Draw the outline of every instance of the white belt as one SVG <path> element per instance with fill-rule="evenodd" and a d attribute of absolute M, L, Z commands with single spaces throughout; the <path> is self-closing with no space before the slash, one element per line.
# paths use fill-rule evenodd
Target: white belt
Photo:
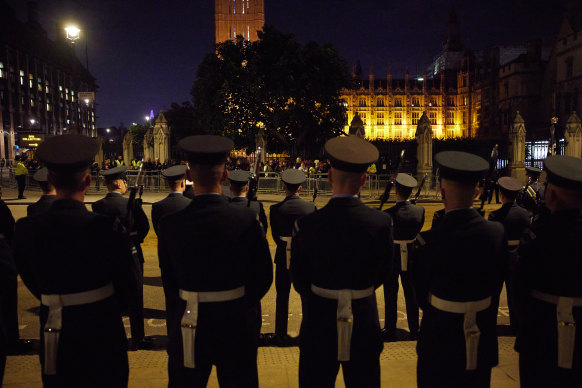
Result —
<path fill-rule="evenodd" d="M 353 317 L 351 301 L 365 298 L 374 294 L 374 288 L 372 287 L 366 289 L 360 290 L 342 289 L 344 290 L 331 290 L 318 287 L 312 284 L 311 289 L 314 294 L 327 299 L 333 299 L 338 301 L 337 312 L 338 353 L 338 361 L 350 361 L 350 349 L 353 326 Z"/>
<path fill-rule="evenodd" d="M 394 240 L 394 243 L 399 245 L 400 246 L 401 272 L 405 272 L 407 271 L 408 259 L 408 244 L 412 243 L 416 240 Z"/>
<path fill-rule="evenodd" d="M 481 333 L 477 325 L 476 318 L 476 313 L 487 309 L 491 304 L 491 297 L 476 301 L 461 302 L 444 300 L 429 293 L 428 299 L 429 303 L 434 307 L 442 311 L 453 313 L 464 314 L 464 329 L 466 349 L 466 370 L 475 370 L 477 367 L 478 346 Z"/>
<path fill-rule="evenodd" d="M 235 289 L 223 291 L 199 292 L 188 291 L 180 289 L 179 294 L 180 298 L 186 301 L 186 307 L 181 322 L 182 342 L 183 346 L 184 364 L 185 368 L 195 368 L 195 339 L 198 316 L 198 303 L 222 302 L 229 301 L 241 298 L 245 295 L 245 287 L 242 286 Z"/>
<path fill-rule="evenodd" d="M 290 267 L 291 251 L 292 237 L 290 236 L 280 236 L 280 239 L 285 242 L 286 242 L 286 268 L 289 269 Z"/>
<path fill-rule="evenodd" d="M 531 295 L 539 300 L 556 305 L 557 313 L 558 337 L 558 367 L 568 369 L 572 369 L 574 351 L 576 327 L 576 323 L 573 316 L 573 307 L 578 307 L 582 306 L 582 297 L 566 297 L 549 294 L 536 290 L 532 290 Z"/>
<path fill-rule="evenodd" d="M 108 298 L 114 294 L 114 286 L 110 283 L 100 288 L 80 293 L 41 295 L 41 303 L 49 308 L 48 318 L 44 328 L 44 374 L 49 375 L 55 375 L 57 371 L 57 359 L 59 339 L 62 326 L 62 308 L 68 306 L 84 305 L 97 302 Z"/>

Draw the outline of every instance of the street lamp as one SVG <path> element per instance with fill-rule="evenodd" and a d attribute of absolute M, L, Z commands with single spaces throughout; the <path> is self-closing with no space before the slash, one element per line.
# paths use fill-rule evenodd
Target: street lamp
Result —
<path fill-rule="evenodd" d="M 81 30 L 75 25 L 70 25 L 65 28 L 66 34 L 66 38 L 73 44 L 80 38 L 80 34 Z M 89 70 L 88 61 L 88 50 L 87 35 L 85 30 L 85 45 L 86 63 L 86 67 L 87 71 Z"/>

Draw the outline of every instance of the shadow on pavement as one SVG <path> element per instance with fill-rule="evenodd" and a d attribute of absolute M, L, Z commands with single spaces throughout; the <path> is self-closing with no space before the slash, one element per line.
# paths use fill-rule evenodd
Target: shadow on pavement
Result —
<path fill-rule="evenodd" d="M 143 281 L 144 285 L 152 286 L 157 287 L 161 287 L 163 286 L 161 276 L 153 277 L 149 277 L 145 276 Z"/>

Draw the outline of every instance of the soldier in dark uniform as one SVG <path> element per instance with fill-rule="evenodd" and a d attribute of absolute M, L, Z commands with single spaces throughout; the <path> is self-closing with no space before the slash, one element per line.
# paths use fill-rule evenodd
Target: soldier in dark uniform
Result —
<path fill-rule="evenodd" d="M 158 224 L 162 217 L 174 213 L 183 209 L 189 205 L 191 201 L 191 199 L 184 197 L 185 183 L 185 175 L 187 167 L 184 165 L 177 165 L 162 171 L 162 175 L 166 178 L 170 190 L 170 194 L 162 200 L 152 204 L 152 212 L 151 217 L 154 230 L 158 234 Z"/>
<path fill-rule="evenodd" d="M 0 386 L 2 386 L 6 360 L 10 344 L 7 328 L 7 315 L 5 311 L 6 304 L 11 304 L 13 296 L 12 290 L 5 286 L 16 283 L 17 273 L 13 262 L 12 253 L 8 244 L 3 238 L 0 238 Z"/>
<path fill-rule="evenodd" d="M 566 156 L 553 156 L 546 159 L 547 184 L 545 202 L 551 213 L 545 221 L 533 224 L 524 234 L 520 243 L 518 264 L 514 281 L 514 291 L 516 302 L 523 310 L 523 319 L 519 320 L 520 325 L 515 348 L 520 354 L 520 378 L 522 387 L 582 387 L 582 335 L 577 331 L 576 323 L 582 322 L 582 251 L 580 247 L 580 238 L 582 234 L 582 159 Z"/>
<path fill-rule="evenodd" d="M 445 214 L 445 209 L 440 209 L 434 213 L 431 225 L 431 229 L 436 227 L 440 222 L 444 216 Z"/>
<path fill-rule="evenodd" d="M 174 311 L 169 311 L 168 342 L 170 387 L 205 387 L 213 364 L 217 369 L 218 380 L 221 387 L 258 387 L 257 360 L 257 306 L 270 287 L 272 280 L 272 265 L 268 244 L 254 213 L 248 208 L 232 206 L 221 194 L 221 183 L 228 178 L 224 163 L 234 144 L 230 139 L 217 136 L 191 136 L 181 140 L 179 146 L 189 161 L 188 179 L 193 180 L 196 186 L 196 195 L 189 206 L 182 211 L 166 216 L 160 221 L 158 250 L 162 274 L 167 292 L 172 292 L 179 302 Z M 228 230 L 228 241 L 225 241 L 225 230 Z"/>
<path fill-rule="evenodd" d="M 543 206 L 545 190 L 543 186 L 539 181 L 542 170 L 535 167 L 526 167 L 526 174 L 528 181 L 522 192 L 518 195 L 517 204 L 529 211 L 531 216 L 536 216 Z"/>
<path fill-rule="evenodd" d="M 375 291 L 383 282 L 389 273 L 392 260 L 392 221 L 390 215 L 364 205 L 357 197 L 366 180 L 366 168 L 379 157 L 378 149 L 370 143 L 355 136 L 333 138 L 326 143 L 325 150 L 332 167 L 329 173 L 333 196 L 325 207 L 298 220 L 295 225 L 292 243 L 291 272 L 293 285 L 301 296 L 303 305 L 303 318 L 300 331 L 299 387 L 333 387 L 341 363 L 346 387 L 380 387 L 380 375 L 379 356 L 383 348 Z"/>
<path fill-rule="evenodd" d="M 133 212 L 132 230 L 129 231 L 141 265 L 141 280 L 136 293 L 136 297 L 129 310 L 129 314 L 131 330 L 131 339 L 130 350 L 145 349 L 150 349 L 153 345 L 153 340 L 149 337 L 145 337 L 143 313 L 143 267 L 144 259 L 141 244 L 149 231 L 149 222 L 141 206 L 135 206 Z M 127 222 L 128 199 L 122 196 L 127 192 L 127 181 L 125 177 L 127 166 L 124 165 L 102 172 L 107 187 L 109 191 L 106 197 L 92 204 L 92 210 L 97 213 L 117 217 L 122 221 Z"/>
<path fill-rule="evenodd" d="M 282 346 L 287 346 L 294 343 L 293 339 L 287 334 L 288 322 L 288 310 L 291 281 L 289 270 L 291 251 L 291 240 L 293 227 L 296 220 L 316 210 L 315 204 L 302 199 L 297 195 L 306 179 L 305 174 L 299 170 L 286 170 L 280 174 L 285 189 L 286 197 L 283 201 L 271 206 L 270 211 L 270 221 L 273 238 L 277 246 L 275 257 L 276 269 L 275 273 L 276 299 L 275 344 Z"/>
<path fill-rule="evenodd" d="M 228 172 L 228 178 L 230 182 L 230 190 L 232 194 L 231 202 L 234 206 L 247 207 L 248 205 L 248 199 L 246 198 L 246 194 L 249 188 L 248 185 L 250 175 L 248 171 L 240 170 L 233 170 Z M 268 223 L 262 202 L 256 201 L 251 201 L 250 207 L 257 216 L 262 226 L 263 230 L 266 235 L 268 228 Z"/>
<path fill-rule="evenodd" d="M 33 216 L 45 212 L 52 204 L 56 198 L 56 191 L 53 185 L 48 182 L 48 169 L 45 167 L 43 167 L 34 174 L 33 179 L 38 182 L 43 194 L 37 202 L 30 204 L 27 208 L 27 216 Z"/>
<path fill-rule="evenodd" d="M 422 206 L 412 205 L 409 199 L 413 188 L 418 185 L 417 180 L 410 175 L 399 173 L 395 179 L 396 205 L 384 211 L 391 215 L 394 225 L 394 248 L 392 270 L 384 282 L 385 314 L 385 327 L 382 332 L 385 341 L 395 341 L 397 314 L 398 278 L 401 278 L 405 299 L 408 324 L 410 332 L 409 337 L 413 340 L 417 339 L 419 324 L 419 309 L 413 286 L 410 281 L 408 273 L 408 254 L 416 237 L 423 227 L 425 210 Z"/>
<path fill-rule="evenodd" d="M 417 347 L 418 358 L 417 371 L 417 382 L 419 387 L 490 387 L 491 368 L 498 363 L 498 353 L 496 327 L 498 303 L 503 271 L 505 267 L 507 246 L 502 225 L 485 220 L 471 205 L 478 194 L 477 183 L 488 168 L 488 162 L 478 156 L 462 152 L 448 151 L 439 153 L 434 157 L 440 167 L 441 193 L 445 207 L 445 214 L 437 226 L 417 236 L 419 248 L 414 255 L 414 260 L 410 269 L 416 290 L 417 299 L 423 312 Z"/>
<path fill-rule="evenodd" d="M 128 382 L 127 340 L 121 314 L 130 291 L 137 284 L 137 268 L 132 256 L 129 236 L 115 218 L 95 214 L 88 211 L 83 202 L 91 183 L 89 168 L 97 151 L 98 145 L 94 139 L 78 135 L 63 135 L 47 139 L 38 149 L 38 159 L 49 168 L 49 180 L 57 189 L 57 199 L 47 211 L 37 216 L 20 219 L 16 224 L 14 239 L 14 256 L 18 271 L 25 285 L 42 303 L 40 312 L 41 338 L 40 356 L 45 387 L 126 387 Z M 95 245 L 95 240 L 106 242 Z"/>
<path fill-rule="evenodd" d="M 185 190 L 183 194 L 185 198 L 193 199 L 195 194 L 192 181 L 186 180 L 185 183 Z"/>
<path fill-rule="evenodd" d="M 488 219 L 491 221 L 496 221 L 503 224 L 509 252 L 508 259 L 508 265 L 504 280 L 505 281 L 511 328 L 516 332 L 517 328 L 517 319 L 515 309 L 513 305 L 512 287 L 511 280 L 517 264 L 517 251 L 520 239 L 525 229 L 529 226 L 530 222 L 529 212 L 515 203 L 517 197 L 523 186 L 517 179 L 509 177 L 501 177 L 498 182 L 500 190 L 501 199 L 503 204 L 501 208 L 490 213 Z"/>

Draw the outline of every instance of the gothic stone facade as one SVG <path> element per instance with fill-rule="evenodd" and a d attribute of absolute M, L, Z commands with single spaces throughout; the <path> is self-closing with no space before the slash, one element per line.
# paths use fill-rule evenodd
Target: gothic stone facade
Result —
<path fill-rule="evenodd" d="M 216 43 L 220 43 L 225 41 L 234 39 L 240 35 L 246 40 L 250 41 L 254 41 L 258 40 L 257 31 L 262 30 L 265 21 L 264 10 L 264 0 L 215 0 L 215 17 Z"/>

